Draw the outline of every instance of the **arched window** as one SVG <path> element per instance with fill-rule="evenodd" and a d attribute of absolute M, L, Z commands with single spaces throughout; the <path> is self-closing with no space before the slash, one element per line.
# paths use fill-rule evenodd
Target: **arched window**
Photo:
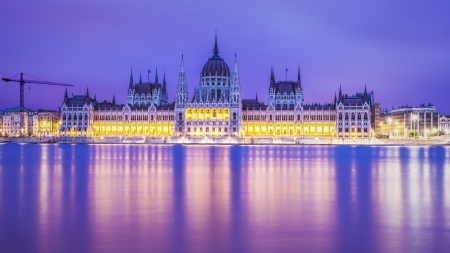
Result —
<path fill-rule="evenodd" d="M 88 118 L 88 115 L 86 113 L 85 115 L 85 120 L 89 119 Z"/>
<path fill-rule="evenodd" d="M 67 115 L 63 114 L 63 120 L 66 120 L 66 116 Z"/>
<path fill-rule="evenodd" d="M 214 109 L 212 114 L 214 118 L 215 116 L 216 118 L 216 111 Z"/>
<path fill-rule="evenodd" d="M 348 114 L 349 113 L 345 113 L 345 120 L 348 120 L 349 119 Z"/>
<path fill-rule="evenodd" d="M 339 113 L 339 120 L 342 120 L 342 113 Z"/>
<path fill-rule="evenodd" d="M 357 119 L 360 120 L 361 120 L 361 113 L 358 113 L 358 115 Z"/>
<path fill-rule="evenodd" d="M 355 115 L 356 114 L 352 113 L 351 118 L 353 120 L 355 120 Z"/>
<path fill-rule="evenodd" d="M 75 113 L 74 118 L 74 120 L 77 120 L 77 115 Z"/>
<path fill-rule="evenodd" d="M 211 91 L 211 100 L 215 99 L 216 95 L 215 91 L 213 88 Z"/>
<path fill-rule="evenodd" d="M 364 120 L 367 120 L 368 118 L 368 116 L 366 112 L 364 115 Z"/>
<path fill-rule="evenodd" d="M 233 112 L 233 120 L 236 120 L 237 116 L 235 112 Z"/>
<path fill-rule="evenodd" d="M 154 119 L 154 115 L 151 115 L 151 121 L 155 120 Z"/>
<path fill-rule="evenodd" d="M 297 117 L 297 121 L 300 121 L 301 119 L 300 114 L 298 114 Z"/>
<path fill-rule="evenodd" d="M 125 119 L 127 122 L 128 118 L 128 115 L 125 115 Z"/>
<path fill-rule="evenodd" d="M 181 120 L 182 120 L 182 115 L 181 111 L 178 115 L 178 119 Z"/>
<path fill-rule="evenodd" d="M 270 121 L 274 120 L 273 119 L 273 116 L 271 114 L 269 117 Z"/>
<path fill-rule="evenodd" d="M 217 91 L 217 100 L 216 98 L 217 102 L 221 97 L 221 91 L 219 88 Z"/>

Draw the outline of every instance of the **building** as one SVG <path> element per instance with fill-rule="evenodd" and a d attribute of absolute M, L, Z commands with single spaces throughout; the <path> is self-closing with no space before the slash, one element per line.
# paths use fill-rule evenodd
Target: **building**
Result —
<path fill-rule="evenodd" d="M 61 109 L 60 136 L 136 136 L 206 138 L 279 137 L 293 137 L 322 136 L 346 138 L 368 138 L 373 136 L 373 125 L 379 118 L 375 112 L 377 107 L 374 101 L 373 92 L 357 93 L 351 96 L 345 95 L 339 89 L 339 97 L 335 97 L 333 102 L 322 104 L 305 104 L 300 69 L 298 68 L 297 81 L 276 81 L 274 71 L 272 67 L 268 84 L 267 104 L 261 103 L 256 95 L 254 99 L 242 99 L 241 88 L 236 54 L 232 70 L 220 55 L 216 36 L 212 54 L 201 70 L 199 83 L 191 97 L 189 97 L 183 56 L 181 56 L 181 62 L 174 102 L 169 102 L 165 73 L 162 84 L 159 83 L 157 70 L 154 82 L 143 82 L 141 75 L 139 81 L 135 84 L 132 70 L 127 91 L 127 104 L 116 104 L 115 97 L 110 101 L 97 101 L 96 96 L 90 97 L 88 89 L 85 95 L 72 95 L 70 99 L 66 91 Z"/>
<path fill-rule="evenodd" d="M 427 137 L 439 134 L 439 114 L 434 106 L 430 104 L 428 105 L 422 105 L 415 107 L 409 106 L 405 106 L 395 109 L 382 111 L 380 124 L 381 128 L 381 135 L 393 137 L 400 137 L 404 138 L 409 137 Z"/>
<path fill-rule="evenodd" d="M 374 105 L 373 98 L 373 92 L 368 93 L 366 87 L 363 93 L 357 93 L 350 96 L 346 94 L 344 96 L 340 87 L 339 96 L 336 101 L 337 125 L 337 136 L 344 138 L 357 137 L 359 138 L 363 137 L 367 138 L 371 136 L 372 128 L 371 129 L 373 105 Z"/>
<path fill-rule="evenodd" d="M 20 107 L 16 107 L 14 108 L 9 108 L 0 112 L 0 136 L 15 137 L 47 137 L 59 135 L 60 111 L 42 110 L 32 110 L 24 107 L 24 112 L 20 112 Z M 21 127 L 20 121 L 22 116 L 24 121 L 23 127 Z"/>
<path fill-rule="evenodd" d="M 447 116 L 440 116 L 439 121 L 439 130 L 446 135 L 449 135 L 450 133 L 450 115 L 445 115 Z"/>

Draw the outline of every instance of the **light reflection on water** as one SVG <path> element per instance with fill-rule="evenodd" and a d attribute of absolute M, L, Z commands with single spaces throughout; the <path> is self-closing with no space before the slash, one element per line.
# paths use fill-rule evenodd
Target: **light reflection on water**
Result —
<path fill-rule="evenodd" d="M 2 144 L 0 148 L 0 246 L 1 252 L 137 252 L 265 252 L 282 251 L 325 252 L 443 252 L 450 247 L 450 147 L 376 147 L 286 146 L 215 146 L 75 145 L 30 145 Z"/>

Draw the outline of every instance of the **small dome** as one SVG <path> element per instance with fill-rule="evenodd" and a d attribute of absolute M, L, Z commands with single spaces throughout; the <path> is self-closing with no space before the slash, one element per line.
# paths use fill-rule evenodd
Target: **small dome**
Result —
<path fill-rule="evenodd" d="M 210 58 L 208 60 L 205 64 L 202 70 L 201 76 L 203 77 L 210 76 L 223 76 L 230 77 L 230 72 L 228 67 L 224 60 L 218 55 L 219 52 L 217 42 L 217 36 L 215 39 L 215 44 L 213 52 L 213 56 Z"/>

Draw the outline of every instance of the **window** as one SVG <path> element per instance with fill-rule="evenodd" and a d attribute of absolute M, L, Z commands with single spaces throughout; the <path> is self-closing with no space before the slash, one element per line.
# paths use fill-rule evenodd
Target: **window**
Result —
<path fill-rule="evenodd" d="M 151 115 L 151 121 L 155 120 L 154 119 L 154 115 Z"/>
<path fill-rule="evenodd" d="M 224 130 L 224 132 L 227 132 L 227 127 L 225 127 Z"/>
<path fill-rule="evenodd" d="M 233 127 L 233 132 L 236 132 L 236 127 Z"/>
<path fill-rule="evenodd" d="M 236 120 L 236 114 L 237 113 L 233 112 L 233 120 Z"/>
<path fill-rule="evenodd" d="M 182 120 L 182 115 L 181 111 L 178 115 L 178 119 L 181 120 Z"/>
<path fill-rule="evenodd" d="M 272 115 L 269 116 L 269 117 L 270 122 L 271 121 L 273 120 Z"/>

